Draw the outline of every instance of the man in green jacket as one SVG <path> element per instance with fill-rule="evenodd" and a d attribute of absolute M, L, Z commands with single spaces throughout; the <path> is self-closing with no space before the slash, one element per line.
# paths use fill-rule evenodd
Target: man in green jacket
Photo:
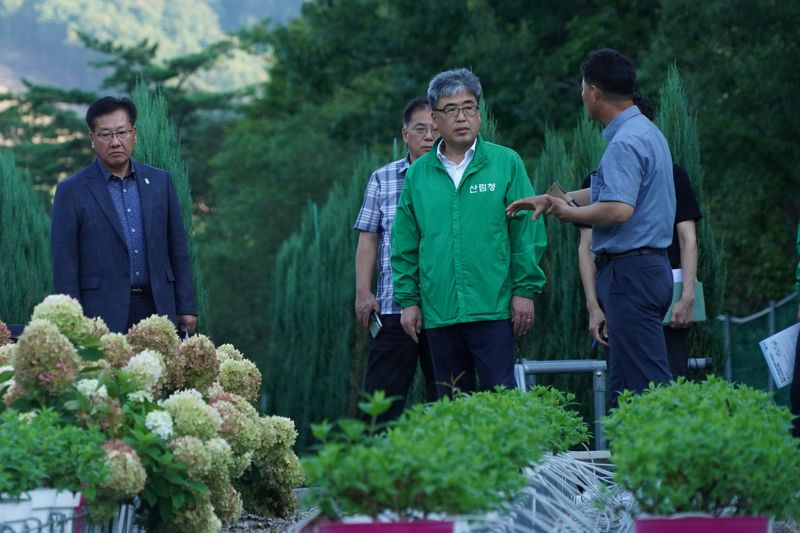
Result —
<path fill-rule="evenodd" d="M 476 373 L 482 390 L 497 386 L 514 387 L 514 334 L 521 335 L 529 331 L 534 319 L 533 297 L 543 289 L 544 275 L 539 264 L 546 245 L 546 234 L 541 220 L 535 221 L 521 213 L 507 219 L 505 209 L 512 201 L 534 194 L 520 155 L 512 150 L 486 141 L 479 135 L 481 86 L 477 77 L 466 68 L 439 73 L 429 83 L 428 96 L 434 121 L 442 137 L 432 150 L 417 160 L 408 170 L 393 226 L 391 259 L 395 301 L 401 308 L 401 326 L 416 341 L 423 327 L 427 332 L 439 397 L 452 394 L 454 387 L 463 392 L 476 391 Z"/>

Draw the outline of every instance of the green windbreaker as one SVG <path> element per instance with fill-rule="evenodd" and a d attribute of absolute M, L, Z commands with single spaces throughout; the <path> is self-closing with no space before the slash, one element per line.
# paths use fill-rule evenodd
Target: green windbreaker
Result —
<path fill-rule="evenodd" d="M 408 169 L 392 228 L 391 259 L 395 302 L 402 308 L 420 304 L 425 328 L 433 328 L 474 321 L 506 319 L 510 317 L 510 302 L 512 295 L 530 298 L 541 291 L 545 278 L 539 264 L 546 246 L 546 234 L 542 219 L 532 222 L 529 212 L 521 212 L 511 218 L 506 217 L 505 209 L 513 201 L 534 194 L 521 158 L 512 150 L 486 141 L 479 135 L 474 155 L 457 189 L 436 154 L 438 144 Z"/>

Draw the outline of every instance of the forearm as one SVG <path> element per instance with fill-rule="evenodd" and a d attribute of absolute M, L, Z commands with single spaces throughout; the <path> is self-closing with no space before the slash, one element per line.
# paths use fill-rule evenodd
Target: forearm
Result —
<path fill-rule="evenodd" d="M 607 226 L 623 224 L 633 215 L 634 208 L 630 205 L 622 202 L 598 202 L 582 207 L 564 207 L 559 219 L 591 226 Z"/>
<path fill-rule="evenodd" d="M 394 300 L 402 309 L 415 305 L 420 305 L 419 266 L 419 252 L 421 236 L 413 208 L 411 188 L 407 177 L 392 226 L 391 245 L 391 260 Z"/>
<path fill-rule="evenodd" d="M 683 291 L 681 298 L 694 300 L 695 296 L 695 282 L 697 279 L 697 266 L 698 252 L 696 239 L 695 220 L 681 222 L 677 226 L 678 239 L 681 250 L 680 256 L 681 260 L 682 280 Z"/>
<path fill-rule="evenodd" d="M 596 266 L 594 262 L 594 255 L 591 249 L 591 229 L 581 229 L 581 237 L 578 250 L 579 268 L 582 283 L 586 301 L 587 310 L 591 311 L 599 308 L 599 304 L 596 291 L 596 279 L 597 273 Z"/>
<path fill-rule="evenodd" d="M 509 219 L 508 227 L 511 249 L 511 269 L 512 291 L 513 295 L 532 299 L 537 294 L 541 292 L 545 282 L 545 276 L 540 264 L 547 245 L 547 237 L 542 218 L 534 221 L 528 216 Z"/>
<path fill-rule="evenodd" d="M 586 188 L 574 191 L 570 193 L 574 200 L 581 206 L 588 206 L 591 202 L 591 188 Z"/>
<path fill-rule="evenodd" d="M 371 293 L 372 289 L 372 281 L 378 253 L 378 234 L 371 232 L 360 232 L 356 253 L 355 268 L 356 285 L 355 289 L 357 294 L 364 294 Z"/>

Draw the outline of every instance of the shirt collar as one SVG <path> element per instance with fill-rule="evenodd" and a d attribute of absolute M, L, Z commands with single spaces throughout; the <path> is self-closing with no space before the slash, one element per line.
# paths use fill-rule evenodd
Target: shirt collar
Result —
<path fill-rule="evenodd" d="M 114 175 L 102 162 L 98 157 L 96 160 L 107 183 Z M 136 177 L 134 161 L 131 157 L 130 162 L 130 173 L 123 178 L 130 178 L 135 179 Z"/>
<path fill-rule="evenodd" d="M 457 164 L 452 162 L 443 154 L 442 150 L 443 140 L 437 144 L 437 149 L 436 153 L 437 157 L 443 164 L 447 163 L 458 166 L 462 164 L 466 161 L 467 162 L 472 158 L 475 152 L 477 143 L 477 135 L 476 138 L 471 146 L 467 151 L 464 158 L 461 163 Z"/>
<path fill-rule="evenodd" d="M 411 165 L 410 158 L 410 153 L 406 153 L 405 157 L 402 159 L 397 161 L 397 172 L 402 173 L 406 171 Z"/>
<path fill-rule="evenodd" d="M 602 134 L 606 141 L 610 142 L 621 127 L 626 121 L 635 116 L 642 114 L 637 105 L 632 105 L 617 115 L 607 126 L 603 131 Z"/>

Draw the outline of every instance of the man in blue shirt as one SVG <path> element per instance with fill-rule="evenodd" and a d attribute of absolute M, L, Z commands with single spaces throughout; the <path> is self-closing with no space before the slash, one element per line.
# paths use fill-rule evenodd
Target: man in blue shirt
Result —
<path fill-rule="evenodd" d="M 631 60 L 614 50 L 604 49 L 590 53 L 582 66 L 582 99 L 590 117 L 605 124 L 603 135 L 608 143 L 590 187 L 572 194 L 579 206 L 568 205 L 563 199 L 548 195 L 526 198 L 509 206 L 509 215 L 523 209 L 532 209 L 534 219 L 546 211 L 562 221 L 592 225 L 592 248 L 598 267 L 597 290 L 599 301 L 607 321 L 591 330 L 597 341 L 607 340 L 609 345 L 609 384 L 612 406 L 623 389 L 642 391 L 650 382 L 665 383 L 671 381 L 662 326 L 662 320 L 671 303 L 673 283 L 666 251 L 672 240 L 672 228 L 675 215 L 675 194 L 672 176 L 672 160 L 666 139 L 633 103 L 636 77 Z"/>
<path fill-rule="evenodd" d="M 153 314 L 166 315 L 181 329 L 193 334 L 197 315 L 187 243 L 177 197 L 170 175 L 166 172 L 131 159 L 137 137 L 135 105 L 128 99 L 107 96 L 93 103 L 87 110 L 86 119 L 96 159 L 88 166 L 58 185 L 53 203 L 51 219 L 51 242 L 54 291 L 72 296 L 80 301 L 87 317 L 101 317 L 112 331 L 125 332 L 134 324 Z"/>

